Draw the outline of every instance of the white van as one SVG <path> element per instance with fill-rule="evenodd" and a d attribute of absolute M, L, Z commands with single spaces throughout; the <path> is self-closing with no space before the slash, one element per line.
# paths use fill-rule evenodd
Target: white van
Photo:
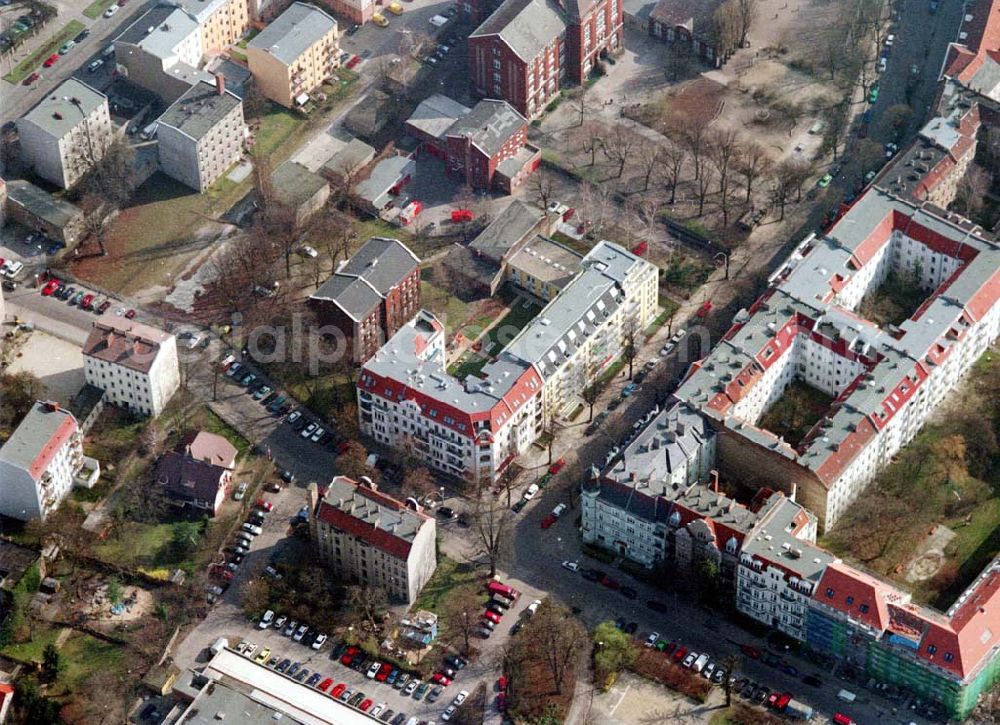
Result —
<path fill-rule="evenodd" d="M 259 629 L 267 629 L 270 625 L 274 618 L 275 614 L 272 610 L 267 610 L 261 618 L 258 624 Z"/>
<path fill-rule="evenodd" d="M 140 138 L 143 140 L 150 140 L 156 136 L 158 126 L 158 122 L 154 121 L 143 129 L 140 134 Z"/>
<path fill-rule="evenodd" d="M 843 689 L 838 692 L 837 697 L 842 700 L 846 702 L 854 702 L 856 699 L 856 695 L 849 691 Z"/>
<path fill-rule="evenodd" d="M 700 673 L 704 668 L 709 661 L 710 658 L 708 654 L 701 654 L 692 665 L 692 670 L 695 672 Z"/>

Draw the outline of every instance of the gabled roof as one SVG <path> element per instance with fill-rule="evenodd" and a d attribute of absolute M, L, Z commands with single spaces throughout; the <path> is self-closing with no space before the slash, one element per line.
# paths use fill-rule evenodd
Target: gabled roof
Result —
<path fill-rule="evenodd" d="M 318 519 L 398 559 L 407 560 L 415 537 L 424 526 L 433 526 L 433 519 L 423 513 L 410 508 L 404 503 L 372 488 L 361 485 L 343 476 L 337 476 L 331 482 L 314 513 Z"/>
<path fill-rule="evenodd" d="M 35 403 L 0 449 L 0 460 L 27 472 L 33 480 L 38 481 L 53 459 L 63 448 L 78 430 L 77 421 L 72 414 L 55 403 L 39 401 Z"/>
<path fill-rule="evenodd" d="M 516 199 L 503 211 L 497 215 L 469 246 L 477 253 L 488 258 L 498 264 L 507 259 L 508 255 L 520 249 L 522 243 L 530 237 L 544 218 L 544 213 L 536 207 Z"/>
<path fill-rule="evenodd" d="M 568 24 L 565 14 L 555 0 L 507 0 L 480 25 L 469 38 L 497 36 L 522 60 L 528 63 L 556 38 L 562 36 Z"/>
<path fill-rule="evenodd" d="M 375 237 L 369 240 L 326 281 L 309 299 L 326 300 L 334 303 L 353 319 L 359 321 L 365 318 L 384 298 L 419 266 L 419 258 L 399 240 Z"/>
<path fill-rule="evenodd" d="M 440 140 L 458 119 L 469 114 L 471 109 L 443 94 L 433 94 L 421 102 L 406 121 L 408 125 L 425 133 Z"/>
<path fill-rule="evenodd" d="M 446 132 L 447 137 L 460 137 L 467 138 L 486 155 L 491 158 L 498 154 L 506 142 L 527 124 L 527 120 L 504 100 L 485 99 L 478 102 L 471 111 L 457 118 Z"/>
<path fill-rule="evenodd" d="M 111 319 L 94 323 L 91 332 L 83 347 L 82 354 L 113 364 L 120 365 L 147 374 L 156 360 L 162 345 L 174 336 L 150 326 L 128 320 Z"/>
<path fill-rule="evenodd" d="M 862 572 L 846 564 L 838 563 L 828 564 L 815 592 L 816 600 L 827 606 L 835 609 L 855 620 L 878 631 L 884 630 L 888 626 L 889 620 L 887 601 L 889 596 L 897 594 L 898 590 L 883 581 Z"/>
<path fill-rule="evenodd" d="M 247 44 L 248 49 L 259 50 L 268 53 L 286 65 L 291 65 L 307 50 L 337 28 L 337 21 L 315 6 L 296 1 Z"/>
<path fill-rule="evenodd" d="M 233 469 L 238 451 L 227 439 L 219 435 L 205 431 L 199 431 L 186 437 L 177 450 L 185 453 L 193 459 L 229 469 Z"/>

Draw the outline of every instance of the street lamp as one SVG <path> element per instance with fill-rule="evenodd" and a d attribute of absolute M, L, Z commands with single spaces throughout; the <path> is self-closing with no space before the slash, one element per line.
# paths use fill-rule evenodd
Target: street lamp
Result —
<path fill-rule="evenodd" d="M 715 255 L 714 261 L 717 267 L 725 267 L 725 279 L 728 281 L 730 272 L 730 258 L 728 254 L 720 252 Z"/>

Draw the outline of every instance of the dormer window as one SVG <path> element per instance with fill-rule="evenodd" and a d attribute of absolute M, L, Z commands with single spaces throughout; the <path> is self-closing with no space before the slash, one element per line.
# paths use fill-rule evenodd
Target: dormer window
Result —
<path fill-rule="evenodd" d="M 834 589 L 829 587 L 828 587 L 825 592 L 827 597 L 828 598 L 832 599 L 834 596 Z"/>

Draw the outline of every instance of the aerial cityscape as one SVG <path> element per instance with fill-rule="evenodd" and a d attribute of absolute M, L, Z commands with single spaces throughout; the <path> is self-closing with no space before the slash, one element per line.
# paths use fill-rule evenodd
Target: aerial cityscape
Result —
<path fill-rule="evenodd" d="M 701 725 L 1000 723 L 1000 106 L 1000 0 L 0 0 L 0 724 L 566 725 L 687 723 Z"/>

